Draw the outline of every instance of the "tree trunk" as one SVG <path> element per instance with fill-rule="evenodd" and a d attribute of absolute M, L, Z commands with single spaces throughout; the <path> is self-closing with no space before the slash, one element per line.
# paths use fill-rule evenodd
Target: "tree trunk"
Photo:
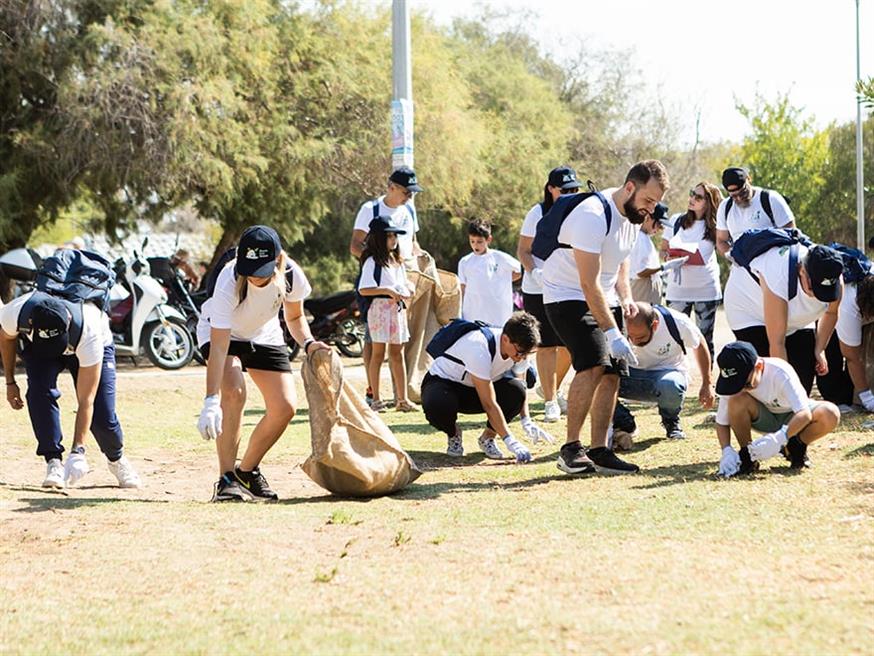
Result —
<path fill-rule="evenodd" d="M 243 230 L 226 228 L 223 233 L 215 249 L 207 270 L 211 272 L 221 256 L 228 250 L 236 245 Z"/>

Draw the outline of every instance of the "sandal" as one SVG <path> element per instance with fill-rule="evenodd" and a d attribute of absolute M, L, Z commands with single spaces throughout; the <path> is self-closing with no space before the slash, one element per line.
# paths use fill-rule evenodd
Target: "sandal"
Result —
<path fill-rule="evenodd" d="M 395 404 L 395 410 L 401 412 L 416 412 L 421 409 L 418 405 L 408 400 L 403 400 L 405 401 L 400 401 Z"/>
<path fill-rule="evenodd" d="M 371 410 L 377 413 L 384 412 L 389 406 L 388 402 L 381 400 L 374 400 L 371 405 Z"/>

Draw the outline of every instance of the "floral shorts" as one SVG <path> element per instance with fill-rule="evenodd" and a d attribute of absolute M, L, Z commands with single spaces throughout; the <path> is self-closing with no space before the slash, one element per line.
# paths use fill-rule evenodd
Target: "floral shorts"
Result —
<path fill-rule="evenodd" d="M 367 323 L 372 342 L 377 343 L 400 344 L 406 343 L 410 337 L 407 321 L 406 308 L 389 298 L 374 298 L 367 314 Z"/>

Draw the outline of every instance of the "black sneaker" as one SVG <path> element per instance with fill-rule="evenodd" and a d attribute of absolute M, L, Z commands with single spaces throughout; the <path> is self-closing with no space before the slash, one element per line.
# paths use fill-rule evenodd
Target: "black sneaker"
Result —
<path fill-rule="evenodd" d="M 266 479 L 257 468 L 250 472 L 246 472 L 237 467 L 234 469 L 234 475 L 243 493 L 249 495 L 253 500 L 272 501 L 278 500 L 278 495 L 270 488 Z"/>
<path fill-rule="evenodd" d="M 575 441 L 561 446 L 559 457 L 557 463 L 557 467 L 562 471 L 569 474 L 587 474 L 594 473 L 595 469 L 593 463 L 586 455 L 586 451 L 579 441 Z"/>
<path fill-rule="evenodd" d="M 238 501 L 246 502 L 249 497 L 245 494 L 235 478 L 232 472 L 227 472 L 220 477 L 214 488 L 213 502 Z"/>
<path fill-rule="evenodd" d="M 613 451 L 605 447 L 589 448 L 588 456 L 593 464 L 595 469 L 598 473 L 615 475 L 622 474 L 636 473 L 640 471 L 638 466 L 624 461 L 616 456 Z"/>
<path fill-rule="evenodd" d="M 681 427 L 679 417 L 675 417 L 673 418 L 662 418 L 662 424 L 665 430 L 667 439 L 684 439 L 687 437 Z"/>
<path fill-rule="evenodd" d="M 801 469 L 810 467 L 810 462 L 807 453 L 807 446 L 797 435 L 790 438 L 783 450 L 784 457 L 789 460 L 791 469 Z"/>
<path fill-rule="evenodd" d="M 738 474 L 741 475 L 748 475 L 759 470 L 759 462 L 752 460 L 747 447 L 746 446 L 741 448 L 738 452 L 741 460 L 741 465 Z"/>

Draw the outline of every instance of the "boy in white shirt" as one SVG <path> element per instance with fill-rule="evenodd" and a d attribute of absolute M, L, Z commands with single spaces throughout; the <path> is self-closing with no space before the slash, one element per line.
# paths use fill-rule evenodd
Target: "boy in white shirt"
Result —
<path fill-rule="evenodd" d="M 726 345 L 716 359 L 721 372 L 715 388 L 720 397 L 717 415 L 717 435 L 722 451 L 719 473 L 727 477 L 737 474 L 747 474 L 757 470 L 760 462 L 782 453 L 790 462 L 791 469 L 799 469 L 808 466 L 807 451 L 808 445 L 833 431 L 840 421 L 840 410 L 830 402 L 814 402 L 809 399 L 794 369 L 781 358 L 759 357 L 754 347 L 746 342 L 738 341 Z M 732 431 L 741 449 L 735 452 L 730 443 Z M 766 435 L 752 442 L 751 434 L 753 429 Z"/>
<path fill-rule="evenodd" d="M 522 278 L 522 267 L 520 262 L 508 254 L 501 251 L 489 248 L 492 242 L 491 225 L 483 220 L 474 220 L 469 223 L 468 228 L 469 241 L 472 252 L 460 260 L 458 266 L 458 275 L 463 297 L 462 308 L 462 318 L 471 321 L 482 321 L 492 326 L 502 327 L 513 313 L 513 283 Z"/>

